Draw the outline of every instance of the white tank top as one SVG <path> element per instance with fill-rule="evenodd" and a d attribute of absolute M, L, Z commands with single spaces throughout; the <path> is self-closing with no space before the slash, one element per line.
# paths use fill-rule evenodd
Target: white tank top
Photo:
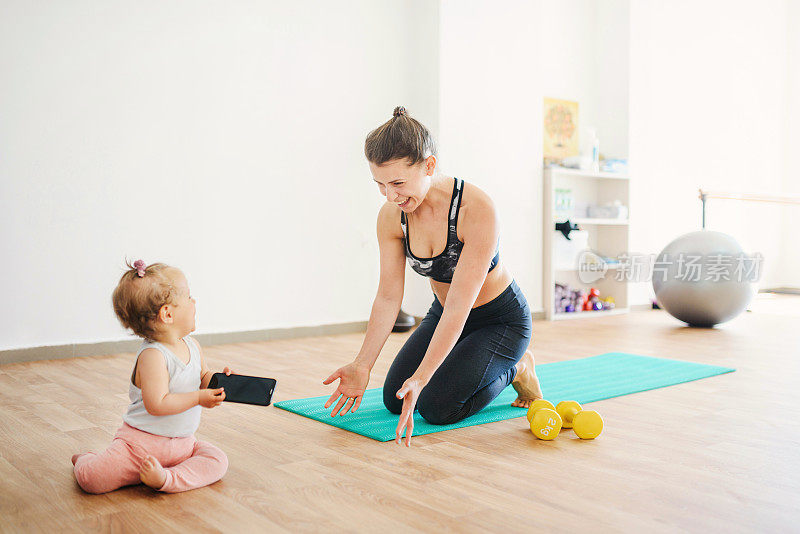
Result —
<path fill-rule="evenodd" d="M 131 403 L 122 419 L 130 426 L 149 433 L 167 437 L 185 437 L 194 434 L 200 423 L 202 408 L 199 404 L 178 414 L 155 416 L 148 413 L 144 406 L 141 389 L 134 385 L 136 367 L 134 367 L 134 374 L 131 378 L 129 389 L 129 396 Z M 199 349 L 194 341 L 187 337 L 181 338 L 190 350 L 190 360 L 186 365 L 165 346 L 158 342 L 144 341 L 137 354 L 137 365 L 139 355 L 148 348 L 154 348 L 160 351 L 163 355 L 169 376 L 169 393 L 183 393 L 196 391 L 200 388 L 201 380 L 201 365 Z"/>

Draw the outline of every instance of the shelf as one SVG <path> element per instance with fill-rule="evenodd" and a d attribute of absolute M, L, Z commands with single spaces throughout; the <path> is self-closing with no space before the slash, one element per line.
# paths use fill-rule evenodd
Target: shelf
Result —
<path fill-rule="evenodd" d="M 548 170 L 555 174 L 565 175 L 578 177 L 602 179 L 631 180 L 628 175 L 618 173 L 602 172 L 585 171 L 577 169 L 573 169 L 558 167 L 547 167 L 546 170 Z"/>
<path fill-rule="evenodd" d="M 596 218 L 576 218 L 574 219 L 569 219 L 573 224 L 596 225 L 625 226 L 629 225 L 629 220 L 627 219 Z M 553 222 L 563 222 L 557 219 Z"/>
<path fill-rule="evenodd" d="M 625 307 L 623 308 L 615 308 L 611 310 L 599 311 L 584 311 L 568 313 L 554 313 L 551 320 L 559 320 L 584 319 L 594 318 L 624 314 L 629 312 L 629 308 Z"/>
<path fill-rule="evenodd" d="M 583 206 L 599 205 L 603 206 L 615 203 L 630 207 L 630 177 L 624 174 L 585 171 L 548 166 L 544 171 L 543 190 L 544 251 L 542 276 L 545 316 L 548 320 L 588 319 L 625 313 L 629 312 L 629 279 L 619 276 L 627 267 L 618 261 L 594 266 L 599 270 L 581 269 L 580 260 L 589 261 L 588 257 L 580 258 L 584 250 L 603 251 L 616 259 L 615 255 L 630 250 L 630 217 L 620 218 L 587 217 L 588 211 Z M 613 310 L 555 314 L 555 287 L 556 281 L 576 289 L 595 286 L 604 294 L 613 296 L 618 307 Z M 565 188 L 570 190 L 569 196 L 573 198 L 571 214 L 570 222 L 578 225 L 582 231 L 573 243 L 567 244 L 561 235 L 552 228 L 556 222 L 563 222 L 565 218 L 557 191 Z M 594 280 L 587 284 L 584 280 Z"/>
<path fill-rule="evenodd" d="M 577 268 L 561 268 L 557 267 L 553 269 L 556 272 L 578 272 L 581 270 Z M 620 269 L 622 266 L 619 262 L 614 264 L 607 264 L 607 270 L 611 271 L 612 270 Z"/>

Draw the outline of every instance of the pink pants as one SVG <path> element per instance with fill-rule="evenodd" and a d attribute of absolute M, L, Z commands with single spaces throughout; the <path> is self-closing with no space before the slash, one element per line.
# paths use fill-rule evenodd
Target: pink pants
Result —
<path fill-rule="evenodd" d="M 100 454 L 89 452 L 81 455 L 75 460 L 74 471 L 77 482 L 83 490 L 89 493 L 98 494 L 112 491 L 121 487 L 140 483 L 139 473 L 141 464 L 148 455 L 156 457 L 166 471 L 166 481 L 159 491 L 174 493 L 185 491 L 205 486 L 220 480 L 227 470 L 228 462 L 226 455 L 218 448 L 206 442 L 198 441 L 194 436 L 173 438 L 150 434 L 123 423 L 122 427 L 118 430 L 110 446 Z"/>

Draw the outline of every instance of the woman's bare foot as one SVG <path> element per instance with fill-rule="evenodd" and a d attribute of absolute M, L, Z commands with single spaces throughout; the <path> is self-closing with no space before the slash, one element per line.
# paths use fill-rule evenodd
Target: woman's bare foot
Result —
<path fill-rule="evenodd" d="M 151 455 L 144 460 L 141 466 L 139 474 L 141 482 L 150 487 L 157 490 L 163 487 L 166 480 L 166 473 L 160 462 L 155 457 Z"/>
<path fill-rule="evenodd" d="M 510 405 L 517 407 L 522 407 L 526 408 L 530 406 L 531 402 L 543 398 L 538 378 L 535 372 L 535 364 L 532 353 L 528 349 L 516 365 L 517 372 L 512 384 L 518 395 L 517 399 Z"/>

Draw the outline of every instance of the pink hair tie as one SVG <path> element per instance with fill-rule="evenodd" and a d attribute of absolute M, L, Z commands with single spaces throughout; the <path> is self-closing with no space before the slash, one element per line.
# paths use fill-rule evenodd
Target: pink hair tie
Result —
<path fill-rule="evenodd" d="M 143 278 L 145 274 L 146 264 L 143 260 L 139 259 L 134 262 L 133 266 L 137 271 L 138 276 Z"/>

